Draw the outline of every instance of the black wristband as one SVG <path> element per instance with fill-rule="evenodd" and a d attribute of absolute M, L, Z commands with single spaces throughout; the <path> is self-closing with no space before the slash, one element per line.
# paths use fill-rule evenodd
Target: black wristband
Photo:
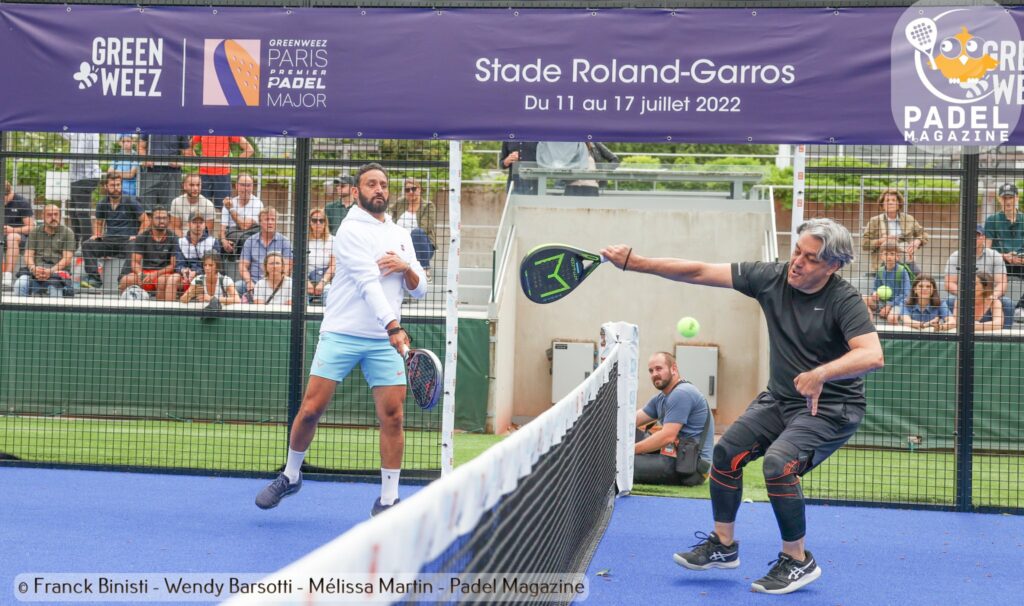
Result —
<path fill-rule="evenodd" d="M 631 248 L 630 248 L 627 254 L 627 256 L 622 267 L 622 271 L 626 271 L 628 264 L 629 259 L 631 255 L 633 249 Z"/>
<path fill-rule="evenodd" d="M 400 326 L 396 326 L 396 327 L 387 330 L 387 332 L 388 336 L 392 336 L 400 332 L 403 332 L 404 330 L 405 329 Z"/>

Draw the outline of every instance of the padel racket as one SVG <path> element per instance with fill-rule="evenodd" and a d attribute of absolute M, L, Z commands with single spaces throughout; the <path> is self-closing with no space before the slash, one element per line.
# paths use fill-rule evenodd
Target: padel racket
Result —
<path fill-rule="evenodd" d="M 536 303 L 550 303 L 560 299 L 571 292 L 606 260 L 600 255 L 563 244 L 548 244 L 536 247 L 527 253 L 520 265 L 520 275 L 522 290 L 526 297 Z"/>
<path fill-rule="evenodd" d="M 932 69 L 936 69 L 934 57 L 934 48 L 937 38 L 937 25 L 932 19 L 923 17 L 915 19 L 908 24 L 905 30 L 905 34 L 912 47 L 926 55 L 929 59 Z"/>
<path fill-rule="evenodd" d="M 440 400 L 443 384 L 443 373 L 441 363 L 434 353 L 425 349 L 404 349 L 403 354 L 405 361 L 408 384 L 417 405 L 422 409 L 428 411 L 433 409 Z"/>

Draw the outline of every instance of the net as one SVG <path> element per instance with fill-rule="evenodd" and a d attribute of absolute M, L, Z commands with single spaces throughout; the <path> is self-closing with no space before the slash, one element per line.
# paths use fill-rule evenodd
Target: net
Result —
<path fill-rule="evenodd" d="M 632 446 L 631 421 L 635 406 L 635 383 L 623 374 L 636 370 L 636 340 L 614 344 L 603 355 L 604 361 L 585 381 L 546 412 L 486 452 L 420 491 L 401 505 L 350 530 L 341 537 L 266 579 L 265 583 L 292 582 L 294 604 L 351 603 L 357 596 L 327 592 L 318 578 L 342 579 L 353 586 L 368 582 L 374 590 L 373 603 L 454 603 L 483 600 L 495 604 L 518 602 L 568 603 L 586 595 L 580 592 L 585 571 L 610 518 L 616 493 L 630 490 L 631 458 L 623 455 Z M 230 604 L 283 603 L 279 594 L 271 599 L 257 596 L 238 596 Z M 494 582 L 493 587 L 472 586 L 472 579 Z M 451 580 L 460 579 L 469 590 L 454 587 Z M 621 332 L 635 338 L 635 329 Z"/>

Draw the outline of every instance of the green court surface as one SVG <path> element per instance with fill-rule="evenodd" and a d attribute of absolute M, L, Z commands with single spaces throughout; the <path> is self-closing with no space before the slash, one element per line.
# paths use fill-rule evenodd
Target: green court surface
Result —
<path fill-rule="evenodd" d="M 266 472 L 277 470 L 283 462 L 285 427 L 279 424 L 196 423 L 172 421 L 109 420 L 0 416 L 0 451 L 27 461 L 71 463 L 86 465 L 115 465 Z M 956 465 L 952 452 L 877 450 L 861 448 L 843 448 L 803 480 L 806 496 L 821 499 L 950 505 L 954 503 Z M 975 506 L 1024 507 L 1024 457 L 1014 454 L 976 454 L 973 458 L 973 502 Z M 310 451 L 308 462 L 333 468 L 379 466 L 375 429 L 321 427 Z M 499 435 L 455 433 L 455 464 L 462 465 L 502 439 Z M 708 484 L 696 487 L 666 486 L 637 484 L 633 494 L 675 497 L 708 498 Z M 755 461 L 745 468 L 744 498 L 767 501 L 760 461 Z M 435 443 L 439 436 L 433 432 L 407 431 L 406 452 Z M 359 448 L 331 448 L 346 443 Z M 879 470 L 880 474 L 867 473 L 869 469 Z"/>
<path fill-rule="evenodd" d="M 113 420 L 23 417 L 0 415 L 0 451 L 26 461 L 91 465 L 123 465 L 244 471 L 274 471 L 282 464 L 285 427 L 278 424 L 248 424 L 196 423 L 169 421 Z M 459 465 L 470 460 L 500 440 L 501 436 L 455 432 L 455 464 Z M 322 427 L 318 429 L 319 442 L 376 443 L 376 429 L 362 429 Z M 437 432 L 406 432 L 407 451 L 417 444 L 437 443 Z M 313 442 L 309 458 L 314 465 L 318 464 L 317 440 Z M 361 454 L 379 464 L 375 449 Z"/>

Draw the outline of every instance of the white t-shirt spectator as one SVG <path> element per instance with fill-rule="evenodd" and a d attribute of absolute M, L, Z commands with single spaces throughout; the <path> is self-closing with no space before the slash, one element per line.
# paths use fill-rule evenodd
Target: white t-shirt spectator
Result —
<path fill-rule="evenodd" d="M 308 244 L 309 255 L 307 259 L 308 271 L 321 270 L 326 270 L 329 265 L 333 247 L 333 236 L 328 235 L 327 240 L 317 239 L 309 239 Z"/>
<path fill-rule="evenodd" d="M 274 288 L 270 286 L 268 282 L 265 278 L 260 280 L 256 285 L 253 292 L 253 302 L 258 301 L 263 304 L 291 305 L 291 298 L 292 282 L 291 278 L 286 276 L 282 282 L 276 293 Z"/>
<path fill-rule="evenodd" d="M 418 223 L 416 214 L 410 211 L 406 211 L 398 218 L 397 225 L 411 232 L 414 229 L 418 228 Z"/>
<path fill-rule="evenodd" d="M 248 203 L 244 206 L 240 205 L 237 196 L 231 198 L 233 209 L 240 218 L 253 220 L 253 226 L 258 225 L 259 214 L 264 206 L 261 200 L 255 196 L 251 197 Z M 222 209 L 222 216 L 221 221 L 227 230 L 237 229 L 237 225 L 232 217 L 227 207 L 225 205 Z"/>
<path fill-rule="evenodd" d="M 204 217 L 207 222 L 213 222 L 216 226 L 218 218 L 216 208 L 212 202 L 201 195 L 195 205 L 189 204 L 187 195 L 182 195 L 175 198 L 171 203 L 169 212 L 171 216 L 176 217 L 181 221 L 182 229 L 187 231 L 188 227 L 189 218 L 192 213 L 197 211 L 203 213 Z"/>
<path fill-rule="evenodd" d="M 213 296 L 220 298 L 226 297 L 227 289 L 228 285 L 233 285 L 229 278 L 223 274 L 218 273 L 216 291 Z M 201 273 L 193 278 L 190 289 L 198 289 L 194 292 L 201 294 L 205 291 L 206 274 Z"/>

